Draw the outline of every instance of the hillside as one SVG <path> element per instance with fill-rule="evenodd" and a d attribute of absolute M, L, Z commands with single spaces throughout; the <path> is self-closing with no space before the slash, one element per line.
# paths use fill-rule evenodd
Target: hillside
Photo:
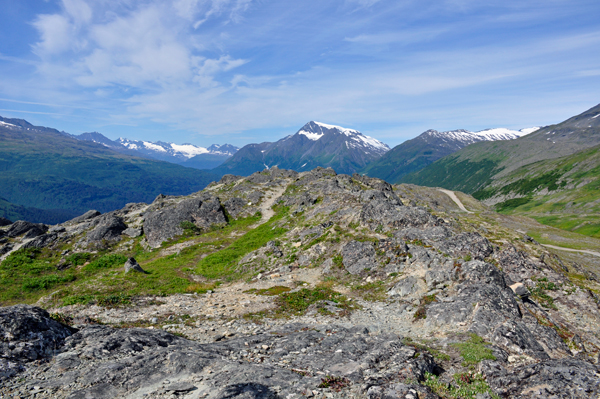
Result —
<path fill-rule="evenodd" d="M 368 165 L 360 172 L 369 176 L 380 178 L 390 182 L 399 182 L 403 176 L 424 168 L 437 160 L 453 153 L 473 143 L 484 141 L 511 140 L 536 131 L 538 128 L 523 129 L 519 131 L 499 128 L 497 129 L 490 129 L 478 132 L 472 132 L 465 130 L 459 130 L 439 132 L 435 130 L 428 130 L 415 138 L 404 142 L 387 152 L 379 159 L 374 161 Z"/>
<path fill-rule="evenodd" d="M 521 167 L 543 160 L 560 158 L 594 146 L 600 145 L 600 104 L 578 115 L 558 124 L 545 127 L 529 135 L 513 140 L 475 143 L 437 161 L 423 169 L 405 176 L 400 181 L 434 187 L 437 186 L 469 193 L 473 193 L 486 187 Z"/>
<path fill-rule="evenodd" d="M 0 196 L 12 204 L 29 208 L 45 209 L 63 210 L 66 215 L 81 214 L 92 208 L 104 212 L 120 208 L 130 202 L 151 202 L 158 194 L 181 195 L 200 190 L 214 179 L 214 175 L 206 172 L 167 163 L 120 154 L 100 144 L 77 140 L 53 129 L 34 126 L 25 121 L 2 118 L 0 126 Z M 48 222 L 56 221 L 53 216 L 36 220 Z"/>
<path fill-rule="evenodd" d="M 251 144 L 243 147 L 232 157 L 223 164 L 211 171 L 220 175 L 229 174 L 246 176 L 263 169 L 275 166 L 286 169 L 290 169 L 301 172 L 313 169 L 318 166 L 325 167 L 330 167 L 340 173 L 355 173 L 387 152 L 389 148 L 386 144 L 352 129 L 311 121 L 302 127 L 299 131 L 276 142 L 266 142 L 258 144 Z"/>
<path fill-rule="evenodd" d="M 139 203 L 102 215 L 93 213 L 55 227 L 17 222 L 0 228 L 0 332 L 0 397 L 31 396 L 50 398 L 119 397 L 277 398 L 390 399 L 408 398 L 593 398 L 598 391 L 600 332 L 600 256 L 549 250 L 519 229 L 537 229 L 536 221 L 497 214 L 466 194 L 454 193 L 468 210 L 461 209 L 452 196 L 436 189 L 409 185 L 393 186 L 381 180 L 321 168 L 301 173 L 273 168 L 243 178 L 227 176 L 202 191 L 183 197 L 159 197 L 150 204 Z M 600 240 L 585 237 L 568 242 L 585 243 L 588 250 L 599 251 Z M 556 229 L 545 227 L 544 231 L 552 235 Z"/>
<path fill-rule="evenodd" d="M 520 214 L 530 216 L 543 223 L 574 232 L 600 238 L 600 145 L 565 157 L 537 162 L 517 169 L 483 189 L 476 192 L 472 195 L 486 203 L 495 206 L 497 210 L 510 214 Z"/>

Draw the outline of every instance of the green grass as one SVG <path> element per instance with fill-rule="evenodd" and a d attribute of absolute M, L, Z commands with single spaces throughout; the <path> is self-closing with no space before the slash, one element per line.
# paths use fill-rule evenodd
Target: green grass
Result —
<path fill-rule="evenodd" d="M 272 236 L 281 234 L 282 230 L 273 224 L 282 217 L 282 213 L 275 217 L 268 223 L 250 231 L 250 235 L 238 236 L 232 233 L 247 232 L 249 227 L 260 220 L 260 214 L 232 221 L 228 226 L 210 231 L 198 236 L 177 238 L 165 244 L 163 248 L 146 252 L 139 244 L 139 238 L 131 251 L 119 253 L 72 253 L 62 260 L 60 254 L 67 246 L 53 250 L 24 249 L 16 251 L 0 264 L 0 305 L 10 305 L 16 303 L 33 303 L 43 296 L 53 293 L 52 300 L 55 305 L 64 305 L 98 303 L 113 306 L 127 304 L 130 297 L 151 295 L 167 295 L 177 293 L 203 293 L 216 287 L 219 283 L 213 281 L 197 282 L 193 276 L 202 257 L 228 249 L 233 245 L 236 250 L 236 257 L 242 256 L 247 252 L 265 244 Z M 123 267 L 128 257 L 134 257 L 149 274 L 132 273 L 125 274 Z M 193 239 L 194 244 L 172 255 L 160 256 L 161 252 L 170 246 Z M 57 265 L 69 266 L 62 271 L 57 269 Z"/>
<path fill-rule="evenodd" d="M 463 363 L 464 366 L 472 365 L 476 364 L 485 359 L 496 360 L 496 357 L 493 355 L 492 350 L 487 347 L 487 343 L 482 338 L 475 334 L 471 334 L 470 339 L 466 342 L 453 344 L 459 351 L 464 360 Z"/>
<path fill-rule="evenodd" d="M 287 208 L 281 207 L 273 217 L 267 222 L 249 231 L 230 245 L 223 249 L 207 256 L 197 264 L 196 271 L 207 278 L 214 279 L 223 278 L 227 280 L 238 278 L 244 273 L 236 267 L 241 258 L 248 253 L 257 249 L 263 246 L 268 242 L 277 238 L 284 234 L 287 230 L 285 228 L 279 227 L 278 223 L 288 212 Z"/>
<path fill-rule="evenodd" d="M 438 377 L 426 371 L 425 378 L 424 385 L 432 389 L 433 392 L 442 398 L 447 399 L 475 399 L 478 394 L 483 394 L 487 393 L 494 399 L 500 399 L 498 395 L 493 392 L 481 374 L 467 373 L 459 373 L 454 375 L 454 380 L 452 384 L 441 381 Z"/>

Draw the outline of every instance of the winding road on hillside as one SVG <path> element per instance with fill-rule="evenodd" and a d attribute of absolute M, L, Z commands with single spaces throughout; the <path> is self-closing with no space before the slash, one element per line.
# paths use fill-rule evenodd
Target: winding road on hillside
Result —
<path fill-rule="evenodd" d="M 600 253 L 595 251 L 587 250 L 581 250 L 563 247 L 553 245 L 545 244 L 540 244 L 543 246 L 552 249 L 570 252 L 576 252 L 588 254 L 600 257 Z M 460 200 L 455 194 L 454 192 L 449 190 L 438 188 L 439 191 L 443 192 L 449 196 L 458 206 L 462 210 L 468 213 L 474 213 L 467 210 Z"/>

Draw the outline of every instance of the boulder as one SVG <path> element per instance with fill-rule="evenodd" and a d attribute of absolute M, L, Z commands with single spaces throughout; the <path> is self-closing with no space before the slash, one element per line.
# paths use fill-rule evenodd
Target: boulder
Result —
<path fill-rule="evenodd" d="M 96 226 L 87 235 L 86 240 L 89 242 L 102 242 L 103 240 L 110 241 L 117 241 L 121 239 L 121 234 L 128 228 L 122 218 L 111 213 L 100 216 L 95 222 Z"/>
<path fill-rule="evenodd" d="M 59 239 L 59 235 L 56 233 L 48 233 L 36 237 L 30 241 L 23 244 L 23 248 L 43 248 L 49 246 L 54 243 Z"/>
<path fill-rule="evenodd" d="M 68 221 L 67 223 L 72 224 L 76 224 L 93 219 L 101 215 L 100 211 L 94 210 L 89 210 L 83 214 Z"/>
<path fill-rule="evenodd" d="M 427 286 L 425 282 L 421 279 L 414 276 L 410 276 L 401 280 L 397 283 L 392 288 L 389 292 L 389 296 L 408 297 L 419 297 L 427 291 Z"/>
<path fill-rule="evenodd" d="M 42 224 L 38 224 L 25 221 L 17 221 L 11 225 L 11 226 L 6 232 L 7 236 L 14 238 L 25 234 L 25 238 L 33 238 L 45 234 L 48 230 L 48 226 Z"/>
<path fill-rule="evenodd" d="M 224 202 L 223 206 L 229 215 L 236 219 L 243 211 L 248 202 L 243 199 L 238 197 L 233 197 Z"/>
<path fill-rule="evenodd" d="M 145 218 L 143 228 L 148 243 L 152 248 L 157 248 L 165 241 L 183 233 L 182 222 L 190 222 L 200 228 L 206 229 L 214 225 L 218 225 L 227 223 L 226 216 L 218 198 L 214 197 L 197 197 L 186 199 L 180 202 L 154 211 L 147 214 Z"/>
<path fill-rule="evenodd" d="M 529 296 L 529 292 L 527 288 L 521 283 L 515 283 L 510 286 L 510 287 L 515 294 L 516 295 L 522 298 L 525 298 Z"/>
<path fill-rule="evenodd" d="M 141 267 L 133 257 L 130 257 L 126 262 L 124 265 L 125 273 L 129 273 L 131 271 L 138 272 L 146 274 L 148 274 L 148 272 L 147 272 L 141 268 Z"/>

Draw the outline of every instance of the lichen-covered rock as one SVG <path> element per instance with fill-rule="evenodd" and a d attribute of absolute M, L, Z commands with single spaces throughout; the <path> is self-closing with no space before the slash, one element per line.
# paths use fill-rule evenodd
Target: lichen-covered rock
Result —
<path fill-rule="evenodd" d="M 349 273 L 354 274 L 358 274 L 366 269 L 373 269 L 378 267 L 375 257 L 375 250 L 371 242 L 367 242 L 351 241 L 344 246 L 342 250 L 343 262 L 344 266 Z"/>
<path fill-rule="evenodd" d="M 225 214 L 218 198 L 217 197 L 199 197 L 186 199 L 174 205 L 164 207 L 147 214 L 145 218 L 143 228 L 148 244 L 152 247 L 158 247 L 165 241 L 183 233 L 182 222 L 190 222 L 200 228 L 206 229 L 213 225 L 225 224 L 227 221 Z"/>
<path fill-rule="evenodd" d="M 480 368 L 488 383 L 496 391 L 504 397 L 519 398 L 578 398 L 587 399 L 596 397 L 600 392 L 600 370 L 594 365 L 576 358 L 564 358 L 562 359 L 550 359 L 512 369 L 508 369 L 498 362 L 488 361 L 483 362 Z"/>

